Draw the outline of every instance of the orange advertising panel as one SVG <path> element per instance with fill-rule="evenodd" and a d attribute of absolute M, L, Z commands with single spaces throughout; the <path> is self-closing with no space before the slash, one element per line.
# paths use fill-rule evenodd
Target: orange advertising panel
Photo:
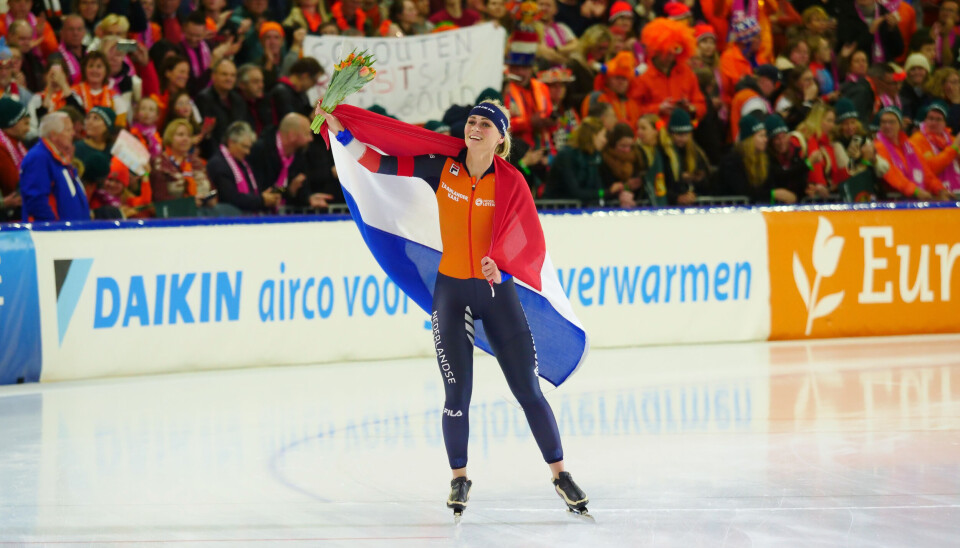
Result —
<path fill-rule="evenodd" d="M 771 292 L 771 340 L 927 333 L 960 332 L 960 208 L 887 210 L 763 212 L 767 222 Z"/>

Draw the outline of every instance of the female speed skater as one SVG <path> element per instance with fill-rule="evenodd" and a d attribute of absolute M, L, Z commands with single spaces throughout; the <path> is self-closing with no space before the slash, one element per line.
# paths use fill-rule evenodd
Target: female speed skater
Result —
<path fill-rule="evenodd" d="M 465 148 L 455 157 L 424 155 L 409 157 L 383 156 L 355 138 L 335 115 L 326 114 L 327 123 L 339 142 L 367 170 L 378 174 L 414 176 L 427 181 L 435 192 L 438 203 L 442 250 L 432 304 L 432 326 L 437 358 L 445 390 L 445 402 L 441 420 L 444 441 L 453 478 L 447 503 L 458 523 L 468 501 L 472 483 L 467 477 L 467 452 L 473 369 L 474 321 L 481 318 L 488 341 L 514 396 L 522 407 L 536 442 L 551 471 L 553 486 L 572 513 L 589 517 L 587 497 L 564 468 L 563 453 L 556 419 L 539 386 L 536 352 L 533 338 L 512 277 L 499 269 L 495 261 L 488 256 L 494 225 L 495 154 L 505 159 L 510 149 L 509 114 L 498 101 L 484 101 L 473 107 L 465 126 Z"/>

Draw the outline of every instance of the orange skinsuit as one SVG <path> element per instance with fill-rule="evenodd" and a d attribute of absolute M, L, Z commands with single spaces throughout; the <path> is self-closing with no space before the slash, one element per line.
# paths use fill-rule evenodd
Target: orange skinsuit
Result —
<path fill-rule="evenodd" d="M 465 165 L 466 149 L 456 158 L 431 155 L 408 157 L 397 157 L 383 156 L 367 147 L 358 162 L 369 171 L 382 174 L 422 178 L 434 189 L 437 198 L 443 251 L 438 272 L 455 279 L 485 279 L 479 267 L 482 258 L 488 254 L 491 244 L 495 203 L 495 189 L 494 164 L 480 177 L 471 177 Z"/>
<path fill-rule="evenodd" d="M 896 154 L 903 159 L 903 164 L 908 165 L 900 150 L 889 151 L 879 139 L 874 141 L 876 153 L 890 163 L 890 168 L 883 177 L 885 183 L 904 196 L 912 197 L 918 186 L 906 176 L 896 165 L 892 160 L 891 154 Z M 938 177 L 933 173 L 930 166 L 919 150 L 916 150 L 923 172 L 927 191 L 935 195 L 942 191 L 942 184 Z M 899 139 L 900 144 L 908 141 L 907 135 L 901 131 Z"/>

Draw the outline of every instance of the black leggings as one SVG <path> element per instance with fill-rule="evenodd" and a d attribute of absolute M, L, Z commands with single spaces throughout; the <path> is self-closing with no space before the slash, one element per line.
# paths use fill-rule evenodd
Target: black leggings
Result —
<path fill-rule="evenodd" d="M 522 407 L 534 437 L 546 462 L 550 464 L 564 459 L 556 419 L 539 386 L 536 353 L 532 336 L 512 279 L 495 286 L 495 298 L 487 281 L 477 279 L 461 280 L 438 274 L 434 293 L 432 321 L 435 348 L 445 390 L 445 406 L 442 417 L 444 440 L 451 469 L 466 467 L 469 426 L 469 409 L 472 390 L 473 364 L 474 320 L 481 319 L 485 335 L 513 394 Z"/>

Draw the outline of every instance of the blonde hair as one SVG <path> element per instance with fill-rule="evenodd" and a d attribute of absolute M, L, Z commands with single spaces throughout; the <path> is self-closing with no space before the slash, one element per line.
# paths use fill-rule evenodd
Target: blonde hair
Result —
<path fill-rule="evenodd" d="M 810 35 L 807 39 L 807 44 L 810 51 L 809 56 L 810 60 L 817 61 L 818 57 L 818 53 L 822 44 L 830 45 L 829 41 L 825 38 L 819 35 Z"/>
<path fill-rule="evenodd" d="M 960 72 L 951 67 L 941 67 L 934 71 L 932 75 L 924 86 L 924 90 L 930 95 L 941 98 L 945 98 L 944 93 L 944 85 L 948 77 L 955 75 L 960 75 Z"/>
<path fill-rule="evenodd" d="M 811 6 L 804 10 L 801 14 L 803 25 L 808 27 L 815 17 L 816 18 L 829 19 L 829 16 L 825 9 L 819 6 Z"/>
<path fill-rule="evenodd" d="M 102 33 L 107 26 L 120 25 L 122 34 L 125 35 L 129 32 L 130 26 L 129 20 L 125 16 L 116 14 L 107 14 L 96 26 L 95 31 Z"/>
<path fill-rule="evenodd" d="M 671 137 L 668 126 L 665 125 L 659 132 L 660 142 L 675 179 L 679 178 L 680 174 L 680 160 L 678 156 Z M 687 145 L 683 160 L 686 167 L 686 171 L 691 173 L 696 171 L 697 167 L 697 146 L 691 137 L 690 141 Z"/>
<path fill-rule="evenodd" d="M 509 159 L 509 155 L 512 144 L 512 139 L 509 129 L 503 134 L 504 142 L 497 145 L 494 153 L 505 160 Z M 479 104 L 489 103 L 499 109 L 508 121 L 511 117 L 509 110 L 506 109 L 500 100 L 494 99 L 486 99 Z"/>
<path fill-rule="evenodd" d="M 605 129 L 600 119 L 593 117 L 585 117 L 580 124 L 568 137 L 568 145 L 589 154 L 593 154 L 597 152 L 594 142 L 594 137 Z"/>
<path fill-rule="evenodd" d="M 186 127 L 192 138 L 193 134 L 193 128 L 190 122 L 186 119 L 182 118 L 178 118 L 169 122 L 163 133 L 163 142 L 164 146 L 171 146 L 173 137 L 175 133 L 180 126 Z"/>
<path fill-rule="evenodd" d="M 837 122 L 830 136 L 832 140 L 838 140 L 843 138 L 842 131 L 842 126 L 846 119 L 842 122 Z M 850 118 L 855 122 L 856 126 L 856 135 L 866 136 L 866 132 L 864 129 L 862 124 L 859 119 L 855 118 Z"/>
<path fill-rule="evenodd" d="M 822 102 L 819 102 L 814 104 L 806 118 L 797 126 L 796 130 L 806 138 L 815 137 L 819 140 L 823 135 L 822 123 L 827 114 L 833 112 L 833 108 Z"/>
<path fill-rule="evenodd" d="M 748 181 L 751 186 L 756 188 L 764 184 L 768 175 L 769 161 L 766 151 L 758 151 L 754 143 L 755 137 L 753 135 L 743 140 L 736 145 L 742 156 Z"/>
<path fill-rule="evenodd" d="M 613 35 L 608 26 L 600 24 L 588 27 L 578 41 L 577 54 L 585 61 L 586 53 L 591 50 L 604 41 L 611 43 L 613 42 Z"/>

